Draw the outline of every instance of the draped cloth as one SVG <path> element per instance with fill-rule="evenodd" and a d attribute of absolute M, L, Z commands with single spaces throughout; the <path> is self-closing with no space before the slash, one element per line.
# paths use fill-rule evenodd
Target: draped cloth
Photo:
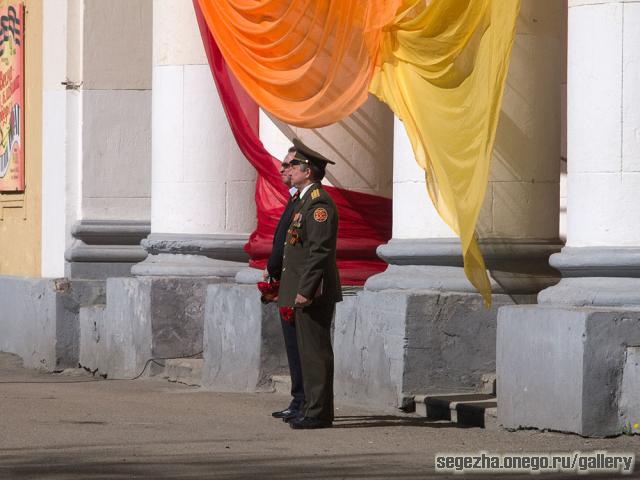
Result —
<path fill-rule="evenodd" d="M 273 235 L 280 217 L 289 197 L 288 189 L 281 180 L 279 173 L 280 162 L 267 151 L 259 140 L 258 129 L 258 109 L 256 104 L 234 77 L 209 30 L 196 0 L 193 1 L 205 49 L 219 95 L 234 137 L 241 151 L 257 172 L 256 190 L 257 228 L 251 235 L 245 249 L 250 256 L 250 266 L 261 269 L 266 267 L 266 262 L 271 252 Z M 337 245 L 337 260 L 341 281 L 345 285 L 363 285 L 368 277 L 385 270 L 386 264 L 377 257 L 375 248 L 391 238 L 392 206 L 391 199 L 328 186 L 324 187 L 333 198 L 339 213 L 339 233 Z"/>
<path fill-rule="evenodd" d="M 491 301 L 491 290 L 483 258 L 476 240 L 475 227 L 484 198 L 489 174 L 491 157 L 519 8 L 519 0 L 434 0 L 426 7 L 423 2 L 405 1 L 393 22 L 393 26 L 385 31 L 381 43 L 380 61 L 370 87 L 371 91 L 390 107 L 403 122 L 411 142 L 416 160 L 425 173 L 428 193 L 440 216 L 461 239 L 466 276 L 483 296 L 488 307 Z"/>
<path fill-rule="evenodd" d="M 392 20 L 401 0 L 199 0 L 199 6 L 221 52 L 234 75 L 260 107 L 286 122 L 295 126 L 315 128 L 335 123 L 357 110 L 366 100 L 369 85 L 378 54 L 382 28 Z"/>
<path fill-rule="evenodd" d="M 404 123 L 418 164 L 424 169 L 430 198 L 442 218 L 461 239 L 466 275 L 490 306 L 490 284 L 475 235 L 475 228 L 487 185 L 490 162 L 520 0 L 224 0 L 194 0 L 201 9 L 207 26 L 229 67 L 244 89 L 261 107 L 287 123 L 303 127 L 319 127 L 341 120 L 363 104 L 369 90 L 388 105 Z"/>

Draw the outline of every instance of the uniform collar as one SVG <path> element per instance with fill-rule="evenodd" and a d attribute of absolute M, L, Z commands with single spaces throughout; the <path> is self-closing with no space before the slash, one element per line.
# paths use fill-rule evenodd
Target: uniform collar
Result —
<path fill-rule="evenodd" d="M 311 183 L 305 187 L 300 191 L 300 195 L 299 198 L 302 199 L 307 191 L 312 187 L 318 184 L 316 183 Z"/>

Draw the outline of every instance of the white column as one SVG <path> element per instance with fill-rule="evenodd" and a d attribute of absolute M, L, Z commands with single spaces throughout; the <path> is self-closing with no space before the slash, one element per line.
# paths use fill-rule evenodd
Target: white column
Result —
<path fill-rule="evenodd" d="M 625 0 L 592 2 L 570 0 L 569 5 L 568 89 L 568 129 L 567 244 L 561 253 L 552 257 L 551 264 L 562 272 L 564 278 L 558 286 L 542 292 L 539 297 L 540 302 L 603 305 L 640 304 L 640 216 L 640 85 L 640 3 Z"/>
<path fill-rule="evenodd" d="M 595 4 L 579 1 L 569 1 L 570 34 L 569 38 L 568 143 L 568 204 L 567 247 L 612 246 L 640 246 L 640 48 L 640 3 L 628 1 L 601 1 Z"/>
<path fill-rule="evenodd" d="M 255 225 L 255 171 L 238 149 L 224 113 L 205 54 L 192 4 L 181 0 L 153 0 L 153 52 L 151 236 L 143 243 L 152 256 L 134 268 L 135 274 L 174 274 L 214 275 L 213 260 L 203 267 L 204 258 L 188 260 L 189 255 L 195 254 L 226 260 L 243 260 L 246 256 L 241 249 Z M 193 266 L 166 267 L 184 261 Z M 232 273 L 221 266 L 223 275 Z M 169 258 L 172 253 L 183 256 Z"/>
<path fill-rule="evenodd" d="M 146 254 L 138 243 L 149 233 L 151 145 L 151 0 L 115 0 L 111 2 L 96 0 L 57 0 L 46 5 L 46 23 L 59 21 L 50 26 L 53 41 L 47 32 L 44 40 L 45 86 L 44 131 L 43 163 L 45 170 L 43 213 L 43 267 L 46 275 L 64 275 L 76 279 L 103 279 L 109 276 L 129 275 L 132 264 L 144 259 Z M 61 231 L 64 231 L 65 263 L 60 261 Z M 66 214 L 64 223 L 59 220 L 58 202 L 63 202 Z M 63 41 L 63 47 L 52 48 L 61 37 Z M 59 274 L 61 262 L 65 270 Z"/>
<path fill-rule="evenodd" d="M 68 140 L 67 105 L 71 97 L 62 82 L 71 78 L 67 71 L 67 55 L 74 47 L 68 40 L 68 19 L 67 0 L 54 0 L 43 4 L 43 102 L 42 195 L 42 240 L 41 271 L 43 277 L 63 277 L 65 268 L 64 255 L 65 249 L 70 240 L 68 216 L 71 216 L 71 223 L 77 219 L 73 188 L 67 188 L 67 150 Z"/>
<path fill-rule="evenodd" d="M 509 291 L 532 293 L 547 285 L 553 273 L 545 266 L 549 255 L 560 248 L 558 238 L 560 161 L 561 157 L 561 104 L 564 33 L 563 3 L 552 0 L 524 0 L 522 4 L 495 144 L 487 190 L 476 228 L 487 265 L 494 280 L 494 292 Z M 394 195 L 393 240 L 379 249 L 380 256 L 391 264 L 391 269 L 367 282 L 367 288 L 378 289 L 398 287 L 475 291 L 461 272 L 462 261 L 459 240 L 438 215 L 428 196 L 423 171 L 417 166 L 403 124 L 395 119 L 393 190 Z M 416 266 L 426 266 L 419 273 Z"/>
<path fill-rule="evenodd" d="M 410 141 L 403 124 L 396 116 L 394 122 L 393 181 L 393 239 L 454 238 L 455 235 L 446 223 L 439 216 L 428 195 L 425 178 L 425 172 L 420 168 L 415 160 Z"/>

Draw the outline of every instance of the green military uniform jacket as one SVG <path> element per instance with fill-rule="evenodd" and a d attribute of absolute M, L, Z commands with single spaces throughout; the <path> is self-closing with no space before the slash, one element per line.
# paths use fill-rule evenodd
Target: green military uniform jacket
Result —
<path fill-rule="evenodd" d="M 283 268 L 280 282 L 278 306 L 294 307 L 296 295 L 300 294 L 309 299 L 315 304 L 322 303 L 338 302 L 342 300 L 341 288 L 336 261 L 336 252 L 338 221 L 337 210 L 333 200 L 317 182 L 307 189 L 303 198 L 297 201 L 286 237 L 284 249 Z"/>

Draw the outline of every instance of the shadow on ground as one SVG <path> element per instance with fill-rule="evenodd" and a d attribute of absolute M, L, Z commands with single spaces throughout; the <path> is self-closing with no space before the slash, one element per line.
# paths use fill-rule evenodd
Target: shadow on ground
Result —
<path fill-rule="evenodd" d="M 384 427 L 405 427 L 409 426 L 414 427 L 445 428 L 465 428 L 453 423 L 445 421 L 436 421 L 421 417 L 386 415 L 374 415 L 372 416 L 340 416 L 335 418 L 334 424 L 333 428 L 361 428 Z"/>
<path fill-rule="evenodd" d="M 420 467 L 399 462 L 396 455 L 325 455 L 321 453 L 311 456 L 300 457 L 274 456 L 266 457 L 253 455 L 212 453 L 208 455 L 181 455 L 154 457 L 138 457 L 124 456 L 94 462 L 85 454 L 74 453 L 39 454 L 28 448 L 23 454 L 0 456 L 0 478 L 21 480 L 30 479 L 58 480 L 97 479 L 127 479 L 131 478 L 150 479 L 217 479 L 230 480 L 256 478 L 268 480 L 319 479 L 350 479 L 363 478 L 372 479 L 436 479 L 461 478 L 460 475 L 445 475 L 436 473 L 431 464 Z M 530 479 L 531 475 L 493 475 L 478 478 L 497 478 L 503 480 Z M 576 478 L 577 474 L 557 475 L 541 475 L 546 480 Z M 588 475 L 588 479 L 599 480 L 616 478 L 620 475 L 607 474 L 603 475 Z M 638 472 L 623 478 L 640 478 Z"/>

